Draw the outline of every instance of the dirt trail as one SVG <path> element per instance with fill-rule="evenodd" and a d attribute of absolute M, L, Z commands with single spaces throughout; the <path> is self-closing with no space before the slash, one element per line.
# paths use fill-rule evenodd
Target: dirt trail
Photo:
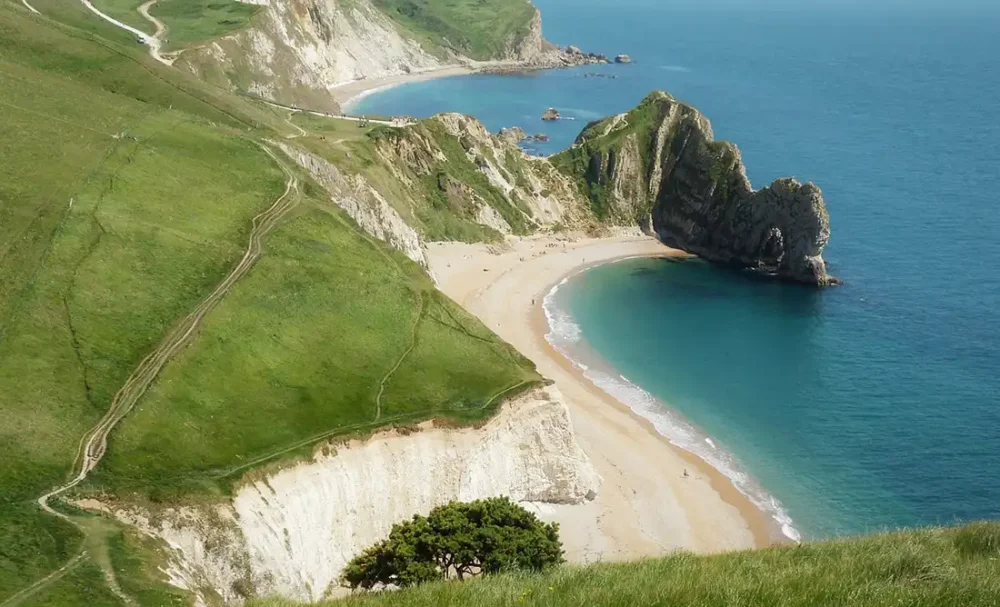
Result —
<path fill-rule="evenodd" d="M 397 128 L 403 128 L 411 126 L 416 123 L 406 119 L 383 120 L 366 118 L 362 116 L 354 116 L 343 114 L 335 114 L 297 107 L 276 102 L 253 95 L 243 93 L 239 93 L 243 96 L 263 103 L 270 106 L 291 111 L 293 113 L 302 112 L 317 116 L 348 121 L 355 122 L 360 122 Z"/>
<path fill-rule="evenodd" d="M 166 29 L 163 24 L 148 14 L 148 7 L 155 3 L 155 0 L 145 3 L 138 11 L 155 24 L 157 28 L 157 33 L 153 35 L 148 34 L 113 18 L 99 10 L 88 0 L 79 0 L 83 5 L 93 13 L 102 19 L 132 34 L 142 43 L 148 46 L 150 55 L 159 62 L 169 66 L 173 64 L 173 59 L 167 58 L 160 54 L 160 50 L 162 43 L 160 34 L 165 33 Z M 159 26 L 163 26 L 162 31 Z"/>
<path fill-rule="evenodd" d="M 73 469 L 77 471 L 73 479 L 38 498 L 37 502 L 43 511 L 66 521 L 87 532 L 68 516 L 52 508 L 48 501 L 79 485 L 99 463 L 106 453 L 108 437 L 117 424 L 126 416 L 149 387 L 166 364 L 190 342 L 206 315 L 216 307 L 233 285 L 249 271 L 261 256 L 263 239 L 297 202 L 298 181 L 270 149 L 262 145 L 262 149 L 279 165 L 288 178 L 284 192 L 272 206 L 252 219 L 252 229 L 244 256 L 225 279 L 186 317 L 171 330 L 152 353 L 143 359 L 124 385 L 115 396 L 107 412 L 97 425 L 84 435 L 80 442 Z M 63 567 L 2 603 L 0 607 L 12 607 L 38 590 L 59 578 L 84 556 L 82 552 Z M 105 571 L 109 586 L 127 605 L 136 603 L 121 591 L 111 571 Z"/>

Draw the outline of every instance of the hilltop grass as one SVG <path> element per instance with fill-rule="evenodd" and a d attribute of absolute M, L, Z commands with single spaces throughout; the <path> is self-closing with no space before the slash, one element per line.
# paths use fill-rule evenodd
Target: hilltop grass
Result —
<path fill-rule="evenodd" d="M 373 0 L 373 4 L 402 26 L 424 45 L 425 50 L 440 53 L 440 48 L 481 60 L 500 58 L 510 41 L 523 39 L 535 14 L 535 8 L 531 3 L 523 0 L 454 0 L 446 2 L 431 0 Z"/>
<path fill-rule="evenodd" d="M 849 607 L 996 607 L 1000 602 L 1000 523 L 982 523 L 956 529 L 927 529 L 805 545 L 704 557 L 687 554 L 623 564 L 604 564 L 585 567 L 564 566 L 546 574 L 524 574 L 475 579 L 470 581 L 434 583 L 396 592 L 359 594 L 347 599 L 322 603 L 326 607 L 441 607 L 448 606 L 631 607 Z M 297 603 L 281 600 L 251 601 L 250 607 L 291 607 Z"/>
<path fill-rule="evenodd" d="M 167 72 L 129 46 L 117 46 L 118 33 L 81 13 L 76 3 L 58 4 L 37 0 L 36 8 L 68 22 L 68 26 L 41 19 L 10 3 L 0 3 L 0 175 L 0 420 L 0 600 L 55 569 L 77 554 L 83 537 L 65 522 L 40 513 L 33 499 L 62 480 L 71 466 L 80 436 L 99 419 L 117 385 L 161 332 L 230 261 L 239 248 L 248 221 L 282 184 L 280 172 L 260 150 L 237 134 L 244 129 L 256 129 L 269 118 L 238 99 L 228 99 L 183 76 Z M 87 578 L 90 565 L 83 564 L 58 585 L 66 589 Z M 219 207 L 218 200 L 230 201 L 230 207 Z M 229 168 L 219 171 L 220 157 Z"/>
<path fill-rule="evenodd" d="M 150 10 L 150 14 L 164 22 L 168 29 L 164 47 L 165 51 L 179 50 L 197 43 L 212 40 L 248 26 L 259 7 L 230 0 L 159 0 Z M 145 0 L 96 0 L 94 5 L 108 15 L 149 34 L 155 33 L 155 26 L 136 11 Z"/>
<path fill-rule="evenodd" d="M 222 92 L 154 62 L 128 36 L 89 14 L 77 3 L 36 0 L 32 3 L 50 19 L 34 16 L 18 4 L 0 3 L 0 230 L 0 490 L 0 602 L 66 563 L 88 545 L 88 557 L 26 601 L 30 605 L 118 605 L 104 582 L 104 572 L 114 569 L 124 590 L 160 605 L 177 601 L 154 569 L 155 551 L 112 530 L 82 534 L 70 524 L 40 512 L 33 499 L 67 477 L 81 436 L 97 421 L 141 358 L 227 274 L 244 249 L 251 220 L 284 190 L 285 175 L 256 141 L 289 133 L 287 115 Z M 466 422 L 489 415 L 491 398 L 513 384 L 538 380 L 531 365 L 437 293 L 419 267 L 363 235 L 313 184 L 306 184 L 299 213 L 267 243 L 265 258 L 208 322 L 205 334 L 188 347 L 111 439 L 108 469 L 90 485 L 150 493 L 159 473 L 168 476 L 157 498 L 217 494 L 247 470 L 250 458 L 284 450 L 316 435 L 368 431 L 399 419 L 410 422 L 437 416 Z M 375 411 L 376 388 L 411 345 L 413 355 L 398 363 L 399 374 L 427 379 L 423 390 L 407 391 L 388 378 L 382 417 Z M 362 139 L 366 130 L 326 122 L 315 138 Z M 468 333 L 450 329 L 446 337 L 425 324 L 452 312 Z M 179 452 L 186 436 L 198 440 L 198 450 Z M 130 454 L 149 468 L 139 469 L 118 457 Z M 422 300 L 430 314 L 413 329 Z M 435 351 L 448 350 L 437 363 Z"/>
<path fill-rule="evenodd" d="M 198 43 L 215 39 L 248 26 L 260 7 L 231 0 L 159 0 L 149 13 L 165 22 L 168 28 L 165 47 L 167 51 L 178 50 Z"/>

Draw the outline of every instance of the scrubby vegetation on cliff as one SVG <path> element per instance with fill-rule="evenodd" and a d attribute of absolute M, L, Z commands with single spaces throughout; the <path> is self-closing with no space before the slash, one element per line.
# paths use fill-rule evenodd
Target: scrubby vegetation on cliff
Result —
<path fill-rule="evenodd" d="M 442 49 L 480 60 L 501 58 L 528 35 L 537 11 L 531 3 L 524 0 L 461 0 L 446 2 L 438 2 L 431 0 L 372 0 L 377 7 L 424 43 L 424 48 L 434 53 Z"/>
<path fill-rule="evenodd" d="M 600 564 L 587 567 L 564 566 L 543 575 L 518 574 L 455 582 L 431 583 L 404 591 L 357 595 L 352 598 L 324 603 L 324 607 L 456 607 L 470 605 L 485 607 L 517 605 L 556 607 L 592 606 L 597 607 L 734 607 L 895 607 L 995 607 L 1000 599 L 1000 523 L 981 523 L 955 529 L 926 529 L 707 557 L 684 554 L 634 563 Z M 251 602 L 251 607 L 291 607 L 295 604 L 279 600 Z"/>

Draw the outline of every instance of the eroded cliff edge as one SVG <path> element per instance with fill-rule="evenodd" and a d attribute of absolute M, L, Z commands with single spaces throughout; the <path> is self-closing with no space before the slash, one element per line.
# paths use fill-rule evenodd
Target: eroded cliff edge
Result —
<path fill-rule="evenodd" d="M 498 414 L 480 428 L 441 429 L 428 422 L 415 429 L 383 431 L 368 439 L 318 447 L 311 459 L 276 471 L 252 473 L 227 503 L 150 510 L 147 506 L 85 500 L 78 505 L 102 510 L 168 545 L 170 561 L 165 569 L 174 585 L 193 591 L 200 604 L 240 604 L 244 599 L 274 595 L 302 601 L 314 601 L 343 592 L 337 580 L 344 566 L 355 555 L 387 534 L 394 523 L 453 500 L 467 501 L 502 494 L 534 510 L 544 505 L 543 519 L 593 500 L 602 481 L 577 443 L 563 396 L 551 385 L 530 392 L 503 405 Z"/>
<path fill-rule="evenodd" d="M 821 190 L 812 183 L 803 184 L 791 178 L 779 179 L 761 191 L 752 189 L 739 149 L 729 142 L 715 141 L 709 121 L 699 111 L 662 92 L 651 93 L 635 110 L 589 124 L 570 149 L 552 158 L 555 165 L 577 180 L 599 220 L 615 223 L 637 222 L 654 233 L 662 242 L 711 261 L 771 274 L 793 281 L 819 286 L 834 284 L 838 281 L 829 275 L 822 254 L 830 236 L 830 222 Z"/>
<path fill-rule="evenodd" d="M 340 110 L 332 92 L 338 86 L 355 81 L 418 73 L 448 67 L 463 66 L 472 69 L 534 69 L 570 66 L 594 61 L 592 57 L 554 46 L 543 38 L 541 13 L 532 4 L 509 0 L 458 3 L 476 15 L 474 22 L 455 22 L 456 15 L 446 15 L 450 20 L 428 13 L 428 6 L 401 12 L 384 0 L 239 0 L 261 7 L 248 28 L 182 51 L 174 65 L 223 88 L 285 104 L 335 112 Z M 412 12 L 437 25 L 442 31 L 429 32 L 414 17 L 399 18 Z M 505 18 L 489 13 L 502 10 Z"/>

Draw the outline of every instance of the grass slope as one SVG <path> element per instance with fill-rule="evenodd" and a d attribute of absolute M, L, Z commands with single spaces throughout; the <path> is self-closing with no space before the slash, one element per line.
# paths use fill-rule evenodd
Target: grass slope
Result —
<path fill-rule="evenodd" d="M 252 218 L 284 191 L 285 175 L 257 143 L 294 132 L 286 114 L 212 88 L 154 62 L 132 40 L 73 3 L 34 0 L 44 19 L 11 2 L 0 2 L 0 234 L 0 570 L 0 603 L 70 561 L 76 565 L 21 605 L 118 605 L 104 578 L 113 570 L 123 591 L 147 604 L 172 604 L 185 599 L 164 585 L 155 549 L 107 521 L 77 512 L 73 517 L 87 532 L 40 512 L 33 499 L 67 477 L 81 436 L 98 420 L 135 366 L 175 323 L 210 293 L 243 254 Z M 417 266 L 361 234 L 317 186 L 306 183 L 297 212 L 266 241 L 264 258 L 207 319 L 202 333 L 165 371 L 136 409 L 111 436 L 109 453 L 87 488 L 157 499 L 211 498 L 256 466 L 307 453 L 317 437 L 367 431 L 389 423 L 441 417 L 467 422 L 487 416 L 506 389 L 539 379 L 530 364 L 434 290 Z"/>
<path fill-rule="evenodd" d="M 259 7 L 232 0 L 159 0 L 150 10 L 150 14 L 162 21 L 168 29 L 164 47 L 165 51 L 177 50 L 220 37 L 247 26 Z M 154 34 L 155 26 L 136 11 L 146 0 L 95 0 L 94 5 L 108 15 L 149 34 Z"/>
<path fill-rule="evenodd" d="M 819 607 L 823 606 L 852 607 L 994 607 L 1000 604 L 1000 523 L 982 523 L 956 529 L 932 529 L 708 557 L 686 554 L 625 564 L 602 564 L 583 568 L 564 566 L 546 574 L 505 576 L 467 581 L 429 584 L 405 591 L 360 595 L 345 600 L 322 603 L 328 607 L 431 607 L 456 606 L 496 607 L 513 605 L 556 607 Z M 250 602 L 251 607 L 291 607 L 294 603 L 278 600 Z"/>
<path fill-rule="evenodd" d="M 499 58 L 511 44 L 524 38 L 535 15 L 535 7 L 525 0 L 373 0 L 373 4 L 423 43 L 428 51 L 433 52 L 442 48 L 479 60 Z"/>

